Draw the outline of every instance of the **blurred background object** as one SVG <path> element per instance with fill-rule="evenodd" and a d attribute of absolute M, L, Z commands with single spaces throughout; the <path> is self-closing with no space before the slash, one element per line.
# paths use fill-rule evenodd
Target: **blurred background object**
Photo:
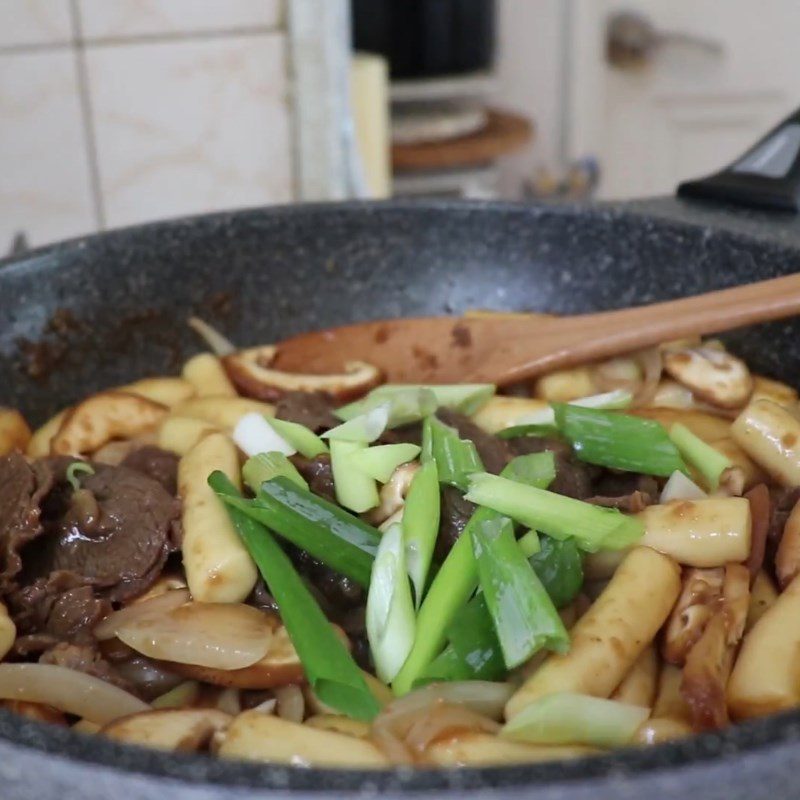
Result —
<path fill-rule="evenodd" d="M 623 198 L 672 192 L 680 180 L 717 169 L 799 104 L 794 35 L 800 33 L 800 2 L 787 0 L 724 0 L 677 2 L 673 0 L 0 0 L 0 251 L 8 253 L 18 234 L 31 246 L 92 231 L 180 215 L 270 203 L 404 195 L 529 199 Z"/>

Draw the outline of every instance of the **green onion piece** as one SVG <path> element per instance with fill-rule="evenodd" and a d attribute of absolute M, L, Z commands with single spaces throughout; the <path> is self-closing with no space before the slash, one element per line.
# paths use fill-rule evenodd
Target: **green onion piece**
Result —
<path fill-rule="evenodd" d="M 407 570 L 414 586 L 417 609 L 421 602 L 439 529 L 441 501 L 436 463 L 430 460 L 420 468 L 413 477 L 405 502 L 402 520 L 402 526 L 406 550 Z"/>
<path fill-rule="evenodd" d="M 290 560 L 266 528 L 230 505 L 228 511 L 237 530 L 278 605 L 282 621 L 303 665 L 305 674 L 315 693 L 321 701 L 348 716 L 367 721 L 372 720 L 381 709 L 368 687 L 363 675 L 342 641 L 326 618 Z M 229 479 L 222 472 L 215 472 L 209 478 L 209 484 L 220 497 L 243 500 Z"/>
<path fill-rule="evenodd" d="M 414 607 L 405 562 L 405 550 L 401 525 L 393 524 L 383 534 L 373 566 L 366 608 L 366 626 L 369 643 L 378 678 L 389 684 L 403 665 L 413 644 L 415 625 Z"/>
<path fill-rule="evenodd" d="M 598 549 L 620 549 L 629 546 L 644 534 L 644 524 L 634 517 L 627 517 L 617 510 L 597 506 L 531 486 L 526 486 L 503 477 L 482 473 L 472 476 L 466 499 L 507 516 L 528 527 L 545 533 L 557 539 L 575 538 L 582 549 L 592 552 Z"/>
<path fill-rule="evenodd" d="M 548 437 L 558 436 L 558 429 L 554 423 L 549 425 L 531 424 L 527 424 L 515 425 L 511 427 L 500 430 L 494 435 L 501 439 L 512 439 L 526 436 L 541 437 L 543 438 Z"/>
<path fill-rule="evenodd" d="M 433 682 L 447 682 L 467 680 L 472 679 L 472 671 L 469 666 L 449 644 L 428 666 L 423 673 L 415 680 L 412 688 L 416 689 Z"/>
<path fill-rule="evenodd" d="M 416 445 L 408 443 L 400 443 L 396 444 L 378 445 L 354 451 L 350 457 L 350 464 L 355 469 L 382 483 L 388 482 L 396 468 L 414 459 L 419 455 L 421 448 Z"/>
<path fill-rule="evenodd" d="M 686 468 L 677 449 L 669 437 L 665 428 L 658 422 L 633 416 L 564 404 L 553 404 L 559 430 L 571 444 L 578 458 L 586 462 L 621 470 L 667 477 L 675 470 L 686 472 Z"/>
<path fill-rule="evenodd" d="M 558 540 L 548 536 L 539 537 L 540 551 L 528 556 L 529 561 L 555 606 L 560 609 L 570 603 L 581 590 L 583 583 L 583 559 L 574 539 Z"/>
<path fill-rule="evenodd" d="M 456 410 L 466 415 L 472 415 L 494 395 L 496 388 L 493 384 L 413 385 L 415 384 L 387 384 L 376 388 L 364 399 L 338 409 L 335 413 L 340 419 L 348 420 L 370 408 L 377 402 L 391 402 L 397 409 L 393 414 L 393 427 L 418 420 L 433 413 L 438 407 L 443 406 Z M 398 420 L 401 416 L 399 409 L 403 406 L 413 407 L 414 400 L 408 400 L 422 393 L 427 397 L 419 402 L 418 415 L 410 417 L 403 422 L 394 419 L 395 414 Z M 402 400 L 398 402 L 394 399 L 398 396 L 402 396 Z"/>
<path fill-rule="evenodd" d="M 643 707 L 571 692 L 560 692 L 544 696 L 525 707 L 508 722 L 501 731 L 500 735 L 506 738 L 545 745 L 580 744 L 609 748 L 622 746 L 630 742 L 639 726 L 649 717 L 650 710 Z"/>
<path fill-rule="evenodd" d="M 618 410 L 628 408 L 633 400 L 633 395 L 629 390 L 618 389 L 609 392 L 585 397 L 569 401 L 568 405 L 587 408 L 611 410 Z M 555 404 L 522 416 L 516 422 L 517 426 L 526 425 L 551 426 L 556 423 L 554 408 Z"/>
<path fill-rule="evenodd" d="M 720 479 L 725 470 L 734 466 L 728 458 L 698 437 L 683 424 L 677 423 L 670 428 L 669 437 L 678 449 L 682 457 L 702 475 L 710 491 L 714 491 L 719 487 Z"/>
<path fill-rule="evenodd" d="M 380 536 L 378 531 L 338 506 L 303 489 L 284 477 L 277 477 L 261 485 L 255 499 L 247 500 L 237 496 L 220 494 L 221 499 L 229 506 L 235 508 L 269 528 L 296 546 L 364 587 L 369 586 L 369 579 Z"/>
<path fill-rule="evenodd" d="M 540 537 L 536 531 L 530 530 L 518 540 L 518 544 L 525 558 L 529 558 L 534 555 L 540 552 L 541 548 Z"/>
<path fill-rule="evenodd" d="M 266 417 L 267 422 L 275 431 L 301 454 L 307 458 L 313 458 L 318 455 L 328 452 L 328 448 L 323 440 L 308 428 L 300 424 L 271 417 Z"/>
<path fill-rule="evenodd" d="M 473 527 L 471 533 L 474 552 L 478 566 L 479 578 L 501 647 L 506 666 L 511 669 L 525 662 L 535 653 L 544 648 L 564 653 L 569 649 L 569 636 L 551 600 L 516 541 L 512 521 L 503 517 L 484 521 L 481 525 Z"/>
<path fill-rule="evenodd" d="M 367 449 L 367 445 L 348 441 L 333 439 L 331 443 L 331 464 L 336 498 L 340 505 L 357 513 L 362 513 L 379 504 L 379 497 L 377 487 L 374 479 L 356 468 L 351 461 L 353 456 Z"/>
<path fill-rule="evenodd" d="M 368 444 L 378 439 L 385 430 L 389 419 L 390 405 L 387 401 L 323 433 L 322 438 L 345 441 L 362 444 Z"/>
<path fill-rule="evenodd" d="M 78 475 L 83 474 L 91 475 L 95 474 L 94 468 L 88 463 L 81 461 L 74 461 L 66 468 L 66 479 L 70 484 L 75 492 L 80 489 L 80 484 Z"/>
<path fill-rule="evenodd" d="M 492 619 L 483 594 L 479 594 L 465 605 L 447 630 L 448 646 L 431 663 L 420 678 L 415 681 L 415 687 L 433 681 L 476 680 L 496 681 L 504 679 L 507 671 Z"/>
<path fill-rule="evenodd" d="M 364 399 L 340 408 L 334 412 L 339 418 L 346 421 L 365 413 L 384 403 L 389 403 L 389 416 L 387 427 L 393 428 L 416 422 L 435 412 L 439 404 L 433 392 L 423 387 L 403 387 L 398 391 L 389 393 L 383 396 L 373 393 Z"/>
<path fill-rule="evenodd" d="M 478 573 L 471 540 L 471 530 L 485 521 L 499 516 L 487 508 L 477 508 L 444 561 L 431 584 L 419 610 L 414 646 L 405 664 L 393 682 L 393 689 L 397 695 L 408 693 L 441 651 L 447 640 L 447 628 L 478 587 Z M 519 467 L 515 459 L 504 468 L 502 475 L 523 475 L 527 470 Z M 519 457 L 528 460 L 529 456 Z"/>
<path fill-rule="evenodd" d="M 506 670 L 502 651 L 487 602 L 485 594 L 479 594 L 467 603 L 450 625 L 447 631 L 449 643 L 448 649 L 452 649 L 470 669 L 470 680 L 500 680 L 505 676 Z"/>
<path fill-rule="evenodd" d="M 396 694 L 401 695 L 411 690 L 417 680 L 440 652 L 446 641 L 446 628 L 474 592 L 478 582 L 477 565 L 473 555 L 469 529 L 476 519 L 492 517 L 493 512 L 480 508 L 473 516 L 443 563 L 431 585 L 419 610 L 415 638 L 411 652 L 392 685 Z"/>
<path fill-rule="evenodd" d="M 436 463 L 439 481 L 466 491 L 469 476 L 474 473 L 483 471 L 483 465 L 473 442 L 460 438 L 457 430 L 447 425 L 434 416 L 428 416 L 423 423 L 422 448 L 421 460 L 425 463 L 432 460 Z"/>
<path fill-rule="evenodd" d="M 256 494 L 263 483 L 281 475 L 290 480 L 302 488 L 308 490 L 308 484 L 285 454 L 277 452 L 270 452 L 257 455 L 248 459 L 242 469 L 242 476 L 246 485 Z"/>
<path fill-rule="evenodd" d="M 556 469 L 554 455 L 550 450 L 519 456 L 510 461 L 502 473 L 504 478 L 529 486 L 533 486 L 542 489 L 546 489 L 556 477 Z"/>

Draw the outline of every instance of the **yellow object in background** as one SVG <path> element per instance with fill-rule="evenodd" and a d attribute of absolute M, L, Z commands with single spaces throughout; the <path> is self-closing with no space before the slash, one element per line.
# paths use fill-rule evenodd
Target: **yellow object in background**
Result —
<path fill-rule="evenodd" d="M 376 199 L 389 197 L 391 193 L 391 174 L 389 120 L 389 82 L 387 61 L 380 56 L 369 54 L 355 54 L 351 69 L 351 99 L 354 123 L 356 147 L 362 169 L 363 181 L 368 197 Z"/>

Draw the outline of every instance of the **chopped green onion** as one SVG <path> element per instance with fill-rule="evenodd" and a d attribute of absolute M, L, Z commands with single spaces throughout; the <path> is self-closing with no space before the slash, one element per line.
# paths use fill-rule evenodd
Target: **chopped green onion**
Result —
<path fill-rule="evenodd" d="M 267 529 L 234 507 L 229 506 L 228 511 L 237 530 L 278 605 L 282 621 L 303 665 L 305 675 L 319 699 L 347 716 L 367 721 L 372 720 L 380 710 L 380 706 L 368 687 L 361 671 L 295 569 L 291 561 Z M 208 480 L 213 490 L 223 498 L 231 497 L 243 500 L 228 478 L 222 472 L 215 472 Z"/>
<path fill-rule="evenodd" d="M 292 481 L 303 489 L 308 490 L 308 484 L 285 454 L 275 452 L 263 453 L 248 459 L 242 469 L 242 476 L 246 485 L 256 494 L 263 483 L 281 475 Z"/>
<path fill-rule="evenodd" d="M 433 681 L 476 680 L 494 681 L 503 679 L 507 672 L 491 616 L 483 594 L 479 594 L 465 605 L 447 630 L 448 645 L 431 663 L 420 678 L 415 681 L 415 686 Z"/>
<path fill-rule="evenodd" d="M 514 538 L 513 523 L 507 518 L 501 517 L 484 521 L 471 529 L 473 549 L 478 566 L 479 578 L 501 647 L 506 666 L 511 669 L 525 662 L 534 654 L 544 648 L 564 653 L 569 648 L 569 636 L 549 596 Z"/>
<path fill-rule="evenodd" d="M 546 437 L 558 436 L 558 429 L 554 423 L 549 425 L 531 424 L 522 424 L 503 429 L 494 434 L 501 439 L 511 439 L 528 436 L 547 438 Z"/>
<path fill-rule="evenodd" d="M 468 680 L 472 679 L 472 671 L 469 666 L 449 644 L 428 666 L 423 673 L 415 680 L 412 688 L 416 689 L 433 682 L 447 682 Z"/>
<path fill-rule="evenodd" d="M 431 414 L 441 405 L 471 416 L 495 394 L 496 387 L 492 384 L 415 385 L 411 384 L 387 384 L 376 388 L 365 399 L 341 408 L 334 413 L 344 421 L 362 413 L 377 401 L 389 401 L 394 403 L 394 396 L 404 395 L 403 403 L 408 403 L 407 399 L 417 393 L 422 392 L 433 396 L 433 408 L 428 400 L 420 404 L 420 415 L 405 421 L 412 422 Z M 421 414 L 423 407 L 428 409 Z M 397 425 L 405 423 L 396 422 Z"/>
<path fill-rule="evenodd" d="M 338 409 L 334 412 L 339 418 L 346 421 L 365 413 L 382 404 L 389 403 L 389 419 L 387 425 L 389 429 L 416 422 L 435 412 L 439 404 L 433 392 L 423 387 L 404 387 L 398 391 L 387 394 L 383 396 L 372 393 L 366 398 Z"/>
<path fill-rule="evenodd" d="M 518 545 L 522 551 L 525 558 L 529 558 L 534 555 L 540 552 L 541 548 L 540 537 L 536 531 L 530 530 L 518 540 Z"/>
<path fill-rule="evenodd" d="M 275 431 L 301 454 L 307 458 L 313 458 L 318 455 L 328 452 L 328 448 L 323 440 L 308 428 L 300 424 L 267 416 L 267 423 L 272 426 Z"/>
<path fill-rule="evenodd" d="M 379 499 L 377 487 L 374 479 L 353 466 L 352 460 L 353 456 L 367 449 L 367 445 L 354 442 L 335 439 L 331 441 L 331 464 L 336 498 L 340 505 L 358 513 L 362 513 L 378 505 Z"/>
<path fill-rule="evenodd" d="M 447 635 L 449 642 L 448 649 L 452 649 L 470 669 L 470 680 L 501 680 L 506 672 L 502 651 L 484 593 L 477 595 L 464 606 L 448 628 Z"/>
<path fill-rule="evenodd" d="M 232 437 L 237 446 L 248 456 L 254 456 L 260 453 L 278 452 L 288 455 L 293 455 L 297 449 L 287 441 L 270 425 L 262 414 L 255 412 L 249 412 L 240 418 L 233 430 Z"/>
<path fill-rule="evenodd" d="M 504 478 L 529 486 L 545 489 L 555 480 L 556 474 L 555 460 L 552 452 L 546 450 L 541 452 L 518 456 L 512 460 L 502 472 Z"/>
<path fill-rule="evenodd" d="M 439 528 L 440 516 L 440 494 L 436 463 L 430 460 L 420 468 L 413 477 L 406 498 L 403 512 L 402 525 L 406 550 L 407 570 L 414 586 L 416 605 L 418 609 L 422 599 Z"/>
<path fill-rule="evenodd" d="M 569 401 L 568 405 L 596 409 L 615 410 L 624 409 L 630 406 L 633 400 L 633 395 L 629 390 L 618 389 L 609 392 L 585 397 Z M 516 422 L 516 426 L 528 425 L 545 426 L 555 425 L 556 419 L 553 405 L 541 409 L 522 416 Z"/>
<path fill-rule="evenodd" d="M 413 644 L 415 624 L 414 607 L 406 567 L 402 528 L 396 523 L 383 534 L 373 566 L 366 609 L 366 627 L 372 655 L 378 677 L 386 683 L 390 683 L 403 665 Z"/>
<path fill-rule="evenodd" d="M 461 439 L 457 430 L 447 425 L 434 416 L 425 417 L 423 426 L 421 462 L 425 463 L 432 460 L 436 463 L 439 481 L 466 491 L 469 476 L 476 472 L 481 472 L 484 468 L 474 443 L 470 440 Z"/>
<path fill-rule="evenodd" d="M 583 583 L 583 559 L 574 539 L 558 540 L 548 536 L 539 537 L 540 551 L 528 557 L 531 565 L 554 604 L 559 609 L 570 603 L 581 590 Z"/>
<path fill-rule="evenodd" d="M 508 722 L 499 734 L 503 737 L 537 744 L 555 745 L 566 744 L 580 744 L 609 748 L 622 746 L 630 742 L 639 726 L 649 717 L 650 712 L 648 708 L 570 692 L 560 692 L 544 696 L 525 707 Z"/>
<path fill-rule="evenodd" d="M 719 487 L 720 479 L 725 470 L 734 466 L 728 458 L 698 437 L 683 424 L 677 423 L 670 428 L 669 437 L 678 449 L 682 457 L 703 476 L 709 490 L 714 491 Z"/>
<path fill-rule="evenodd" d="M 405 694 L 411 689 L 445 645 L 447 628 L 478 587 L 478 571 L 472 547 L 471 529 L 499 515 L 487 508 L 477 508 L 442 564 L 430 586 L 419 610 L 414 646 L 406 662 L 393 683 L 395 694 Z M 523 475 L 526 471 L 514 463 L 519 459 L 515 459 L 504 468 L 502 475 Z"/>
<path fill-rule="evenodd" d="M 447 627 L 474 592 L 478 582 L 477 565 L 474 558 L 469 530 L 474 521 L 491 517 L 493 513 L 486 509 L 478 509 L 449 553 L 435 577 L 419 610 L 415 638 L 412 649 L 405 663 L 393 682 L 393 688 L 396 694 L 401 695 L 411 690 L 417 680 L 440 652 L 445 643 Z"/>
<path fill-rule="evenodd" d="M 599 549 L 621 549 L 630 545 L 644 534 L 644 524 L 634 517 L 627 517 L 617 510 L 597 506 L 531 486 L 526 486 L 503 477 L 482 473 L 472 476 L 466 499 L 472 502 L 508 516 L 529 528 L 537 530 L 559 539 L 574 537 L 581 548 L 590 552 Z"/>
<path fill-rule="evenodd" d="M 396 468 L 412 460 L 418 456 L 421 448 L 417 445 L 406 443 L 377 445 L 354 451 L 350 457 L 350 464 L 355 469 L 382 483 L 388 482 Z"/>
<path fill-rule="evenodd" d="M 660 423 L 630 415 L 585 408 L 561 403 L 553 405 L 559 430 L 571 444 L 578 458 L 586 462 L 615 469 L 667 477 L 675 470 L 687 471 L 677 449 Z"/>
<path fill-rule="evenodd" d="M 377 530 L 339 507 L 301 488 L 285 477 L 277 477 L 261 485 L 254 499 L 250 500 L 228 494 L 220 494 L 221 499 L 228 505 L 241 511 L 340 573 L 367 587 L 380 536 Z"/>
<path fill-rule="evenodd" d="M 323 433 L 322 437 L 330 440 L 345 441 L 362 444 L 367 444 L 377 440 L 386 429 L 389 420 L 390 404 L 385 402 Z"/>
<path fill-rule="evenodd" d="M 75 492 L 80 489 L 80 484 L 78 475 L 83 474 L 91 475 L 95 474 L 94 468 L 88 463 L 81 461 L 74 461 L 66 468 L 66 479 L 70 484 Z"/>

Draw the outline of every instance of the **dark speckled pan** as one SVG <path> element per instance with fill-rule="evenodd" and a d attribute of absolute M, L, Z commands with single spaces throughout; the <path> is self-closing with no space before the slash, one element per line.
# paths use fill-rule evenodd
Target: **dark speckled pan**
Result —
<path fill-rule="evenodd" d="M 270 341 L 311 328 L 371 318 L 458 312 L 471 307 L 579 312 L 665 299 L 800 270 L 800 230 L 794 220 L 665 204 L 650 207 L 585 209 L 499 205 L 390 203 L 298 207 L 248 211 L 152 225 L 70 242 L 0 265 L 0 405 L 20 406 L 35 423 L 90 391 L 173 369 L 199 346 L 183 323 L 190 313 L 200 313 L 242 344 Z M 334 772 L 241 764 L 148 752 L 22 720 L 0 712 L 0 797 L 4 800 L 159 800 L 169 797 L 197 800 L 296 797 L 312 795 L 401 797 L 411 793 L 479 797 L 534 797 L 540 800 L 693 798 L 708 800 L 800 797 L 800 713 L 775 717 L 671 745 L 580 761 L 493 769 L 450 771 Z M 798 385 L 800 325 L 792 321 L 732 334 L 729 342 L 758 369 Z M 20 339 L 36 342 L 52 363 L 47 378 L 29 378 L 31 345 L 20 350 Z M 55 331 L 49 322 L 58 309 L 67 309 L 77 322 Z"/>

